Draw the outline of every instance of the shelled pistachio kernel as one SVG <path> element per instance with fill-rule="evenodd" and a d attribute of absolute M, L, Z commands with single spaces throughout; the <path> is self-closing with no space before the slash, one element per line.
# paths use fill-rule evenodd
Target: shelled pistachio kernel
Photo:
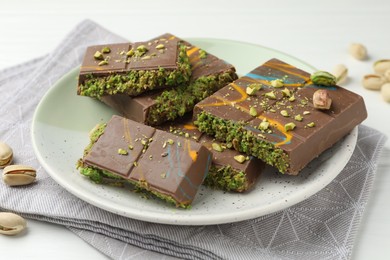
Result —
<path fill-rule="evenodd" d="M 128 154 L 127 150 L 120 148 L 119 148 L 117 152 L 119 155 L 127 155 Z"/>
<path fill-rule="evenodd" d="M 284 84 L 283 80 L 279 79 L 274 79 L 276 80 L 272 80 L 270 83 L 272 84 L 270 85 L 276 88 L 279 88 L 284 86 Z"/>
<path fill-rule="evenodd" d="M 303 117 L 299 114 L 297 115 L 295 115 L 294 118 L 296 121 L 302 121 L 303 119 Z"/>
<path fill-rule="evenodd" d="M 367 55 L 367 50 L 365 46 L 359 43 L 351 43 L 349 47 L 349 51 L 350 55 L 359 60 L 363 60 L 366 59 Z"/>
<path fill-rule="evenodd" d="M 374 61 L 373 68 L 375 72 L 375 73 L 383 75 L 386 71 L 390 69 L 390 60 L 388 59 L 381 59 L 383 60 L 379 60 L 375 62 Z"/>
<path fill-rule="evenodd" d="M 313 94 L 313 106 L 318 109 L 322 109 L 326 110 L 330 109 L 332 103 L 332 99 L 331 99 L 327 90 L 323 89 L 318 89 L 320 90 L 316 90 Z"/>
<path fill-rule="evenodd" d="M 348 76 L 348 69 L 345 65 L 341 64 L 339 64 L 335 66 L 333 70 L 333 74 L 336 78 L 336 82 L 337 84 L 345 82 Z"/>
<path fill-rule="evenodd" d="M 11 147 L 5 143 L 1 142 L 0 143 L 0 168 L 3 168 L 10 164 L 12 164 L 11 163 L 13 159 L 13 151 Z"/>
<path fill-rule="evenodd" d="M 333 86 L 336 85 L 336 77 L 330 73 L 325 71 L 317 71 L 312 74 L 311 74 L 310 78 L 313 83 L 317 85 L 329 86 Z"/>
<path fill-rule="evenodd" d="M 5 167 L 3 171 L 3 182 L 10 186 L 17 186 L 26 185 L 30 184 L 35 181 L 36 177 L 36 170 L 33 168 L 29 166 L 23 165 L 12 165 Z"/>
<path fill-rule="evenodd" d="M 382 86 L 386 81 L 383 76 L 376 74 L 368 74 L 364 76 L 362 80 L 362 84 L 366 89 L 375 90 L 380 90 Z"/>
<path fill-rule="evenodd" d="M 9 235 L 15 235 L 19 233 L 25 229 L 27 224 L 26 225 L 26 220 L 20 216 L 16 214 L 8 212 L 0 212 L 0 234 Z"/>
<path fill-rule="evenodd" d="M 382 97 L 386 102 L 390 102 L 390 83 L 385 83 L 381 88 L 381 93 Z"/>

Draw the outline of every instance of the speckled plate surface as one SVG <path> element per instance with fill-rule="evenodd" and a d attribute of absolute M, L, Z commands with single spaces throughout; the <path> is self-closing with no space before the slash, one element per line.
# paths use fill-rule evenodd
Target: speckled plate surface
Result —
<path fill-rule="evenodd" d="M 236 194 L 213 190 L 203 187 L 199 191 L 191 209 L 187 210 L 177 209 L 159 200 L 150 198 L 146 199 L 141 194 L 132 192 L 124 189 L 94 184 L 79 174 L 75 167 L 76 161 L 82 156 L 83 150 L 89 141 L 88 132 L 98 123 L 107 121 L 115 112 L 103 104 L 90 98 L 77 96 L 76 90 L 78 67 L 68 73 L 51 88 L 43 98 L 35 111 L 32 127 L 32 138 L 35 152 L 40 162 L 54 180 L 67 190 L 83 200 L 98 207 L 120 215 L 151 222 L 184 225 L 197 225 L 218 224 L 239 221 L 254 218 L 280 210 L 295 204 L 309 197 L 324 187 L 334 179 L 344 167 L 350 158 L 356 144 L 357 136 L 357 127 L 342 140 L 311 163 L 303 170 L 299 176 L 287 176 L 278 174 L 271 168 L 267 168 L 254 188 L 246 194 Z M 313 68 L 300 60 L 275 50 L 256 45 L 226 40 L 206 39 L 187 39 L 192 43 L 222 58 L 236 66 L 238 74 L 242 75 L 271 58 L 277 58 L 310 72 Z"/>

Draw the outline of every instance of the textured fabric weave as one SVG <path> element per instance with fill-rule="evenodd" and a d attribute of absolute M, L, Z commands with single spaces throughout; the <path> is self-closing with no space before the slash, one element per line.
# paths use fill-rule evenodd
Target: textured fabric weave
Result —
<path fill-rule="evenodd" d="M 0 210 L 16 212 L 28 218 L 64 225 L 94 247 L 113 259 L 171 259 L 178 258 L 201 259 L 347 259 L 351 257 L 355 235 L 360 223 L 374 180 L 378 158 L 386 138 L 382 133 L 365 126 L 359 126 L 357 146 L 349 162 L 342 172 L 325 188 L 301 203 L 276 213 L 250 220 L 235 223 L 207 226 L 178 226 L 149 223 L 122 217 L 97 208 L 79 199 L 66 191 L 55 182 L 50 177 L 40 165 L 34 154 L 30 137 L 30 128 L 35 108 L 46 91 L 62 76 L 81 62 L 86 46 L 111 42 L 125 41 L 91 21 L 84 21 L 67 36 L 57 49 L 45 56 L 21 65 L 0 72 L 0 115 L 0 140 L 9 144 L 15 151 L 15 164 L 28 164 L 38 169 L 38 179 L 35 184 L 23 187 L 11 188 L 0 182 Z"/>

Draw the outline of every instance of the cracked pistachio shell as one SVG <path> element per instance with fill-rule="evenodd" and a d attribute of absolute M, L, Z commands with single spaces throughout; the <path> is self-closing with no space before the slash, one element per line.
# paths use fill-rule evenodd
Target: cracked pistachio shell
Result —
<path fill-rule="evenodd" d="M 0 212 L 0 234 L 9 235 L 15 235 L 19 233 L 24 230 L 26 226 L 26 222 L 25 219 L 20 216 L 13 213 L 7 212 Z"/>
<path fill-rule="evenodd" d="M 368 74 L 364 76 L 362 80 L 362 84 L 366 89 L 375 90 L 380 90 L 383 84 L 386 83 L 385 79 L 381 75 L 375 74 Z"/>
<path fill-rule="evenodd" d="M 390 83 L 385 83 L 381 88 L 381 93 L 382 97 L 386 102 L 390 102 Z"/>
<path fill-rule="evenodd" d="M 376 74 L 380 74 L 383 75 L 386 71 L 390 69 L 390 60 L 388 59 L 377 60 L 373 65 L 373 68 Z"/>
<path fill-rule="evenodd" d="M 383 75 L 386 81 L 389 82 L 390 82 L 390 69 L 389 69 L 385 71 Z"/>
<path fill-rule="evenodd" d="M 11 164 L 13 157 L 13 151 L 11 147 L 5 143 L 1 142 L 0 143 L 0 168 L 3 168 L 8 165 Z"/>
<path fill-rule="evenodd" d="M 26 185 L 30 184 L 35 181 L 36 177 L 36 170 L 33 168 L 29 166 L 23 165 L 12 165 L 5 167 L 3 173 L 3 182 L 10 186 L 17 186 Z"/>
<path fill-rule="evenodd" d="M 349 47 L 349 51 L 350 55 L 359 60 L 363 60 L 367 58 L 367 50 L 365 46 L 359 43 L 352 43 Z"/>
<path fill-rule="evenodd" d="M 346 79 L 348 75 L 348 70 L 346 66 L 342 64 L 339 64 L 334 67 L 333 74 L 336 78 L 336 80 L 337 84 L 345 82 Z"/>
<path fill-rule="evenodd" d="M 336 85 L 336 77 L 330 73 L 325 71 L 318 71 L 314 73 L 313 73 L 310 78 L 313 83 L 317 85 L 328 86 L 332 86 Z"/>

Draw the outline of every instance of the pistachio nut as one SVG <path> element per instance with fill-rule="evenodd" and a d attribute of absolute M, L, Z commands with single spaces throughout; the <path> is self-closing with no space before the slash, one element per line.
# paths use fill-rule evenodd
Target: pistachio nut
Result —
<path fill-rule="evenodd" d="M 336 82 L 337 84 L 342 83 L 345 81 L 348 75 L 348 70 L 346 66 L 342 64 L 339 64 L 334 67 L 333 74 L 336 78 Z"/>
<path fill-rule="evenodd" d="M 383 84 L 386 82 L 383 76 L 376 74 L 368 74 L 364 76 L 362 80 L 362 84 L 366 89 L 375 90 L 380 90 Z"/>
<path fill-rule="evenodd" d="M 390 60 L 388 59 L 381 59 L 383 60 L 379 60 L 375 62 L 374 61 L 373 68 L 375 72 L 376 73 L 381 75 L 385 73 L 385 71 L 389 70 L 390 68 Z"/>
<path fill-rule="evenodd" d="M 16 186 L 27 185 L 35 181 L 36 177 L 36 170 L 33 168 L 29 166 L 23 165 L 12 165 L 5 167 L 3 171 L 3 180 L 7 185 L 12 186 Z"/>
<path fill-rule="evenodd" d="M 390 83 L 385 83 L 381 88 L 381 93 L 382 97 L 386 102 L 390 102 Z"/>
<path fill-rule="evenodd" d="M 8 165 L 11 164 L 13 157 L 13 151 L 11 147 L 5 143 L 1 142 L 0 143 L 0 168 L 3 168 Z"/>
<path fill-rule="evenodd" d="M 313 104 L 315 108 L 319 109 L 323 109 L 325 110 L 330 109 L 330 108 L 332 101 L 327 90 L 323 89 L 318 89 L 320 90 L 316 90 L 313 95 Z"/>
<path fill-rule="evenodd" d="M 387 82 L 390 82 L 390 69 L 389 69 L 385 71 L 383 75 L 383 76 Z"/>
<path fill-rule="evenodd" d="M 15 235 L 19 233 L 25 229 L 26 225 L 26 220 L 20 216 L 16 214 L 8 212 L 0 212 L 0 234 L 9 235 Z"/>
<path fill-rule="evenodd" d="M 317 85 L 329 86 L 333 86 L 336 85 L 336 77 L 330 73 L 325 71 L 318 71 L 314 73 L 313 73 L 310 78 L 313 83 Z"/>
<path fill-rule="evenodd" d="M 352 43 L 349 47 L 349 51 L 350 55 L 359 60 L 363 60 L 366 59 L 367 55 L 367 50 L 365 46 L 359 43 Z"/>

